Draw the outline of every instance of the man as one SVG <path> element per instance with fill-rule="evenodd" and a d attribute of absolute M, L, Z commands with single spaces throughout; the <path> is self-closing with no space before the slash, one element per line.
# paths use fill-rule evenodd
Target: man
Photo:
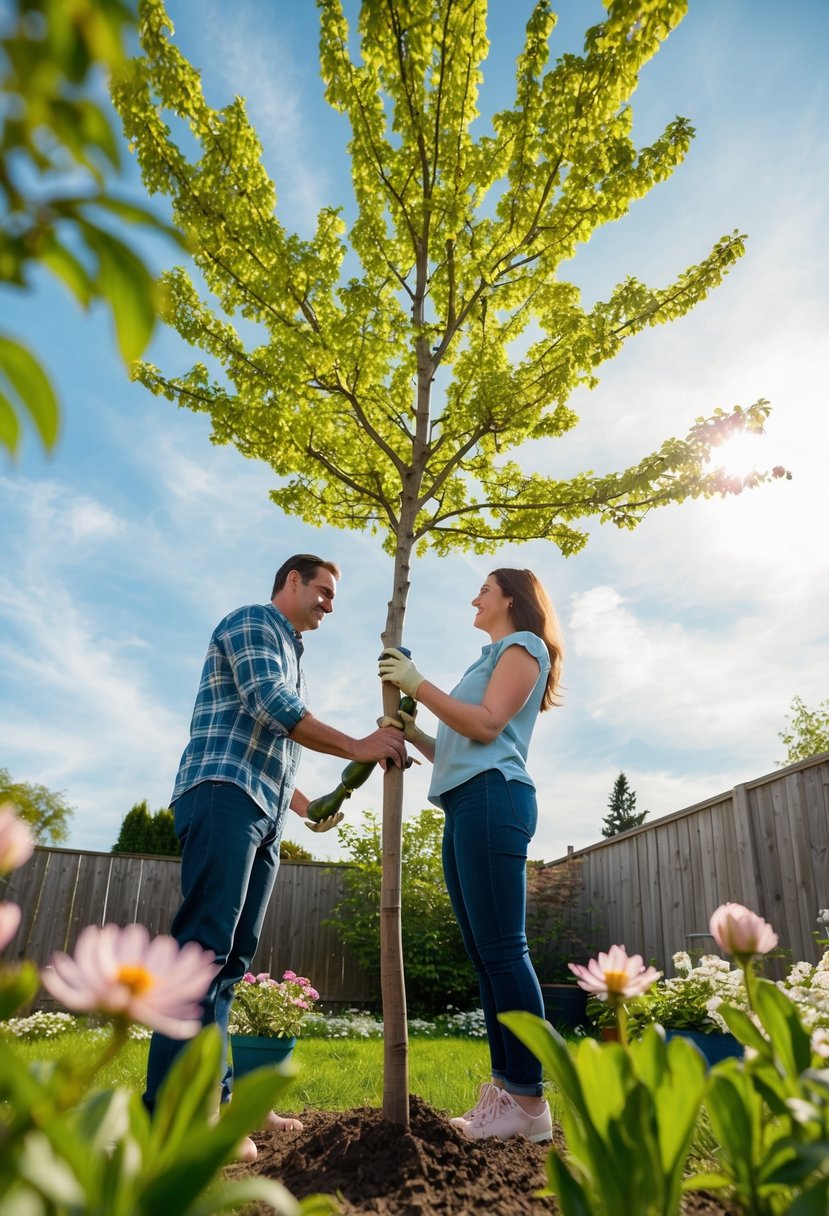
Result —
<path fill-rule="evenodd" d="M 234 985 L 251 966 L 278 868 L 280 841 L 288 808 L 306 819 L 309 799 L 295 787 L 295 776 L 302 747 L 352 760 L 405 764 L 405 745 L 401 730 L 387 726 L 357 740 L 323 723 L 308 711 L 301 662 L 304 632 L 315 630 L 333 609 L 339 570 L 336 564 L 306 553 L 287 560 L 276 574 L 270 603 L 239 608 L 220 621 L 210 640 L 191 722 L 190 740 L 182 756 L 171 802 L 182 847 L 181 870 L 182 901 L 170 931 L 180 945 L 192 940 L 215 952 L 219 970 L 203 1001 L 203 1025 L 218 1024 L 225 1047 L 221 1102 L 229 1101 L 233 1075 L 226 1062 L 228 1021 Z M 151 1041 L 144 1103 L 152 1111 L 158 1088 L 183 1043 L 156 1033 Z M 269 1130 L 300 1128 L 298 1121 L 282 1119 L 271 1111 L 266 1125 Z M 239 1147 L 242 1159 L 255 1160 L 257 1148 L 249 1138 Z M 339 821 L 341 815 L 314 827 L 323 830 Z"/>

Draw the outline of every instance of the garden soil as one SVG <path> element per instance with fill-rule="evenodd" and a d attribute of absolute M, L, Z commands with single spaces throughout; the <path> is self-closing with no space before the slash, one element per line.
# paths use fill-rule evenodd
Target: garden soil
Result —
<path fill-rule="evenodd" d="M 533 1144 L 522 1138 L 471 1142 L 449 1125 L 448 1116 L 439 1112 L 412 1095 L 410 1132 L 385 1122 L 379 1109 L 366 1107 L 340 1112 L 303 1111 L 303 1132 L 254 1134 L 259 1156 L 255 1164 L 231 1166 L 227 1175 L 239 1178 L 255 1173 L 278 1179 L 299 1199 L 318 1192 L 335 1195 L 342 1216 L 535 1216 L 558 1213 L 554 1199 L 534 1194 L 546 1184 L 544 1161 L 550 1146 Z M 688 1194 L 683 1211 L 689 1216 L 737 1216 L 737 1209 L 719 1204 L 711 1195 Z M 249 1216 L 272 1213 L 270 1206 L 258 1205 L 244 1209 Z M 554 1132 L 558 1146 L 562 1145 L 560 1134 Z"/>

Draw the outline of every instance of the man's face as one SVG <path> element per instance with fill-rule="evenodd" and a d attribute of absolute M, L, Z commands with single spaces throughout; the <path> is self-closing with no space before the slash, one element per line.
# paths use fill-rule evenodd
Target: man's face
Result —
<path fill-rule="evenodd" d="M 336 581 L 332 573 L 321 566 L 307 583 L 303 583 L 297 571 L 292 571 L 288 577 L 286 588 L 289 592 L 289 602 L 284 610 L 286 616 L 297 631 L 304 632 L 317 629 L 326 615 L 333 611 L 336 588 Z"/>

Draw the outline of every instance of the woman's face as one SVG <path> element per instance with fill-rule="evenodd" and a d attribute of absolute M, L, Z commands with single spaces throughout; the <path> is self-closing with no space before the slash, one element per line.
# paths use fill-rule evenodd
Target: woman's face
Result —
<path fill-rule="evenodd" d="M 509 610 L 512 602 L 510 597 L 505 594 L 494 575 L 490 575 L 483 584 L 477 596 L 472 600 L 472 604 L 477 610 L 473 623 L 475 627 L 483 630 L 491 635 L 503 636 L 511 630 Z"/>

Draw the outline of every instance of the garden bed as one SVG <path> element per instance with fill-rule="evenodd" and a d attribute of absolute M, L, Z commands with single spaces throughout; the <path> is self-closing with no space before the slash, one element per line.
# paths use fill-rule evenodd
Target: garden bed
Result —
<path fill-rule="evenodd" d="M 364 1107 L 340 1112 L 302 1111 L 303 1132 L 253 1134 L 260 1154 L 255 1165 L 235 1165 L 227 1172 L 234 1178 L 256 1173 L 279 1179 L 298 1199 L 317 1192 L 337 1195 L 342 1216 L 471 1216 L 486 1212 L 498 1216 L 532 1216 L 559 1211 L 553 1199 L 534 1196 L 545 1183 L 545 1159 L 550 1147 L 518 1138 L 507 1141 L 471 1142 L 450 1126 L 446 1114 L 441 1114 L 415 1095 L 411 1097 L 411 1130 L 406 1134 L 384 1121 L 378 1108 Z M 687 1196 L 684 1211 L 690 1216 L 735 1216 L 737 1210 L 701 1193 Z M 271 1213 L 271 1209 L 260 1205 L 247 1210 L 252 1214 Z M 564 1147 L 559 1133 L 555 1142 Z"/>

